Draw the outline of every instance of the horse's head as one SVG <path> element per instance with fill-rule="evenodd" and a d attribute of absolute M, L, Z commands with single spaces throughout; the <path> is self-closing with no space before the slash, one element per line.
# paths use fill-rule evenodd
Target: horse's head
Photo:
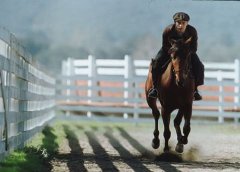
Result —
<path fill-rule="evenodd" d="M 171 46 L 170 50 L 169 48 L 169 53 L 171 58 L 171 62 L 173 67 L 173 72 L 175 76 L 177 85 L 183 87 L 185 86 L 185 82 L 188 77 L 189 77 L 190 65 L 190 61 L 191 57 L 190 53 L 189 44 L 192 38 L 191 37 L 186 40 L 181 39 L 177 40 L 172 39 L 170 40 Z"/>

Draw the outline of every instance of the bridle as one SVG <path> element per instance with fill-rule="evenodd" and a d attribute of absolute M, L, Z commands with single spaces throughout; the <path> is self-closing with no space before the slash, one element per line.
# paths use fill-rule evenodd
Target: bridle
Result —
<path fill-rule="evenodd" d="M 191 57 L 190 59 L 191 54 L 189 51 L 186 57 L 187 62 L 185 63 L 184 67 L 179 69 L 180 70 L 176 70 L 174 67 L 174 65 L 172 65 L 172 70 L 174 74 L 175 78 L 176 76 L 176 75 L 182 71 L 183 71 L 183 78 L 186 79 L 188 77 L 191 70 L 190 63 L 191 65 L 190 61 L 191 63 Z M 176 57 L 172 57 L 171 55 L 171 63 L 173 63 L 173 59 L 174 61 Z"/>
<path fill-rule="evenodd" d="M 191 70 L 191 53 L 188 46 L 192 39 L 192 37 L 190 37 L 186 40 L 180 39 L 176 40 L 172 39 L 169 39 L 169 41 L 172 47 L 170 48 L 168 52 L 170 55 L 170 57 L 169 61 L 171 61 L 172 65 L 172 70 L 175 77 L 175 79 L 179 77 L 179 73 L 182 72 L 183 76 L 182 74 L 183 82 L 187 79 Z M 186 60 L 183 67 L 176 70 L 174 66 L 174 60 L 178 58 L 179 59 L 184 58 L 184 60 Z M 179 84 L 179 79 L 178 81 L 176 80 Z M 176 54 L 176 53 L 178 53 L 177 57 Z M 179 58 L 179 54 L 181 55 Z"/>

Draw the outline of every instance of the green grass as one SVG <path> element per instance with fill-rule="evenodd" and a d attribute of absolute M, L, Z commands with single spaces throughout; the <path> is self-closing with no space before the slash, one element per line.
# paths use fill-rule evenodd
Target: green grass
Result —
<path fill-rule="evenodd" d="M 57 151 L 59 143 L 56 134 L 60 134 L 56 130 L 51 127 L 47 126 L 46 126 L 42 132 L 36 136 L 34 138 L 29 144 L 22 149 L 17 150 L 13 151 L 10 155 L 6 157 L 4 161 L 0 162 L 0 171 L 3 172 L 41 172 L 45 172 L 50 171 L 51 167 L 49 163 L 48 163 L 51 158 Z"/>
<path fill-rule="evenodd" d="M 32 148 L 26 148 L 23 150 L 19 150 L 15 151 L 8 156 L 5 161 L 4 160 L 1 164 L 2 167 L 0 169 L 1 172 L 15 172 L 32 171 L 40 171 L 38 172 L 45 170 L 46 166 L 41 165 L 44 164 L 44 160 L 42 159 L 40 154 L 29 151 Z"/>

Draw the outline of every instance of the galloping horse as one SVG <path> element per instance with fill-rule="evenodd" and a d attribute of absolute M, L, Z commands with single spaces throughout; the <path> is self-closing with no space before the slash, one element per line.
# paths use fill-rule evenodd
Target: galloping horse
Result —
<path fill-rule="evenodd" d="M 190 122 L 192 114 L 192 107 L 195 84 L 194 79 L 192 75 L 191 68 L 191 55 L 189 49 L 189 42 L 191 41 L 191 37 L 186 40 L 169 40 L 171 44 L 171 47 L 169 51 L 170 55 L 170 61 L 168 65 L 162 75 L 159 79 L 157 88 L 158 92 L 158 98 L 161 104 L 161 110 L 162 118 L 164 126 L 164 133 L 165 143 L 164 152 L 170 151 L 169 150 L 168 142 L 171 135 L 169 127 L 170 121 L 170 115 L 175 109 L 179 109 L 177 114 L 174 120 L 174 126 L 176 130 L 178 142 L 175 149 L 179 153 L 183 153 L 183 145 L 188 143 L 188 136 L 190 132 Z M 147 102 L 152 111 L 155 121 L 154 138 L 152 141 L 152 146 L 155 150 L 159 147 L 160 143 L 159 137 L 158 122 L 160 115 L 157 105 L 157 99 L 148 97 L 147 94 L 153 86 L 151 70 L 152 68 L 152 64 L 151 62 L 148 75 L 145 85 L 145 91 Z M 183 128 L 183 136 L 182 134 L 180 126 L 183 116 L 185 121 Z"/>

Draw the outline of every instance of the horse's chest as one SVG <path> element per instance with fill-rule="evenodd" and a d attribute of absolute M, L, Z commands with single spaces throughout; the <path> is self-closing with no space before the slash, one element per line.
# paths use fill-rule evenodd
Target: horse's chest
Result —
<path fill-rule="evenodd" d="M 191 99 L 191 94 L 189 94 L 189 90 L 185 89 L 180 89 L 176 87 L 172 88 L 164 88 L 164 87 L 160 89 L 160 101 L 164 103 L 165 104 L 170 104 L 183 105 L 186 101 Z"/>

